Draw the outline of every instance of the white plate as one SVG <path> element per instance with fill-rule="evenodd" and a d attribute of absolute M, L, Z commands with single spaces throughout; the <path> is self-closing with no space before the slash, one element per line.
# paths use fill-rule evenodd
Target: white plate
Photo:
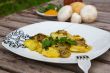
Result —
<path fill-rule="evenodd" d="M 86 25 L 73 23 L 63 22 L 48 21 L 46 22 L 37 23 L 30 25 L 26 26 L 14 31 L 7 35 L 6 39 L 2 43 L 3 46 L 7 49 L 14 53 L 24 57 L 36 60 L 48 62 L 57 63 L 77 63 L 76 58 L 77 55 L 87 55 L 91 58 L 89 59 L 93 59 L 101 55 L 107 51 L 110 47 L 110 33 L 106 31 L 93 27 Z M 48 35 L 52 32 L 59 30 L 62 30 L 60 29 L 65 29 L 67 31 L 72 34 L 78 34 L 85 38 L 87 42 L 87 44 L 91 45 L 93 48 L 90 52 L 84 53 L 72 53 L 72 55 L 68 58 L 49 58 L 45 57 L 38 53 L 33 51 L 28 50 L 27 48 L 23 48 L 22 45 L 23 42 L 26 38 L 27 40 L 29 36 L 32 36 L 38 33 L 43 33 Z M 26 35 L 27 34 L 29 35 Z"/>
<path fill-rule="evenodd" d="M 55 15 L 45 15 L 45 14 L 38 11 L 36 11 L 37 14 L 44 17 L 58 17 Z"/>

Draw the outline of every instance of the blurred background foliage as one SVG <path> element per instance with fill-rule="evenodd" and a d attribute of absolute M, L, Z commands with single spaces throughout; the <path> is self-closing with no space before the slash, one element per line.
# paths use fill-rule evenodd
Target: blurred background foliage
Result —
<path fill-rule="evenodd" d="M 0 16 L 3 16 L 8 15 L 12 13 L 20 11 L 24 9 L 29 8 L 33 6 L 36 6 L 42 3 L 44 3 L 49 1 L 51 0 L 0 0 Z"/>

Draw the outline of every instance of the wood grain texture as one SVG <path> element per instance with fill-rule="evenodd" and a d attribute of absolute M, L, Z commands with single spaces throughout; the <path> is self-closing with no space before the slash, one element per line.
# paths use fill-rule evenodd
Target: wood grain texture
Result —
<path fill-rule="evenodd" d="M 10 72 L 0 69 L 0 73 L 10 73 Z"/>
<path fill-rule="evenodd" d="M 104 54 L 102 55 L 98 58 L 96 59 L 102 62 L 110 64 L 110 50 L 109 50 Z"/>
<path fill-rule="evenodd" d="M 44 20 L 45 21 L 47 21 L 43 19 L 39 19 L 35 18 L 37 19 L 34 18 L 24 17 L 17 14 L 13 14 L 15 15 L 11 15 L 7 17 L 8 20 L 15 21 L 23 23 L 27 23 L 30 24 L 43 21 Z"/>
<path fill-rule="evenodd" d="M 11 30 L 10 28 L 7 28 L 0 26 L 0 36 L 6 36 L 6 34 L 7 34 L 12 31 Z"/>
<path fill-rule="evenodd" d="M 56 19 L 47 19 L 40 17 L 37 15 L 32 14 L 31 8 L 30 10 L 25 10 L 21 12 L 7 16 L 3 18 L 0 18 L 0 73 L 83 73 L 79 67 L 75 64 L 57 64 L 47 63 L 31 60 L 17 55 L 5 49 L 1 44 L 1 43 L 6 35 L 7 34 L 12 31 L 21 27 L 32 24 L 32 23 L 36 23 L 44 21 L 53 20 L 58 20 Z M 97 18 L 96 22 L 90 24 L 86 24 L 88 25 L 100 28 L 106 30 L 110 32 L 110 9 L 108 9 L 110 6 L 110 0 L 84 0 L 86 3 L 95 5 L 98 9 L 99 10 L 98 14 L 98 18 Z M 110 73 L 110 50 L 104 54 L 96 59 L 92 61 L 92 66 L 89 72 L 90 73 Z"/>
<path fill-rule="evenodd" d="M 103 63 L 95 61 L 93 61 L 92 64 L 91 68 L 89 73 L 109 73 L 110 71 L 110 65 L 108 64 Z"/>
<path fill-rule="evenodd" d="M 95 5 L 99 11 L 108 12 L 110 12 L 110 7 L 109 9 L 110 5 L 110 0 L 82 0 L 87 4 Z"/>
<path fill-rule="evenodd" d="M 8 28 L 15 29 L 28 25 L 27 23 L 23 23 L 14 21 L 10 21 L 6 19 L 7 20 L 2 19 L 1 21 L 0 19 L 0 26 L 7 27 Z"/>
<path fill-rule="evenodd" d="M 98 12 L 98 16 L 97 21 L 99 22 L 110 23 L 110 12 Z"/>
<path fill-rule="evenodd" d="M 106 23 L 99 22 L 96 22 L 88 24 L 86 22 L 86 24 L 91 26 L 99 28 L 110 32 L 110 24 Z"/>

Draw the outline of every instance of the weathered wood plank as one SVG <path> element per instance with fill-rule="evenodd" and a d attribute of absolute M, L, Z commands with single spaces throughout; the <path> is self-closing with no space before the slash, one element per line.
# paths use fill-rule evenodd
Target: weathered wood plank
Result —
<path fill-rule="evenodd" d="M 16 29 L 30 24 L 27 23 L 23 23 L 14 21 L 6 20 L 0 20 L 0 26 L 8 27 L 8 28 L 12 29 Z M 90 24 L 86 24 L 92 26 L 99 28 L 109 31 L 110 31 L 110 24 L 106 23 L 96 22 Z"/>
<path fill-rule="evenodd" d="M 10 72 L 0 69 L 0 73 L 10 73 Z"/>
<path fill-rule="evenodd" d="M 36 22 L 47 21 L 44 19 L 40 19 L 34 18 L 24 17 L 17 14 L 13 14 L 15 15 L 11 15 L 7 17 L 8 20 L 17 21 L 18 22 L 31 24 Z"/>
<path fill-rule="evenodd" d="M 40 62 L 27 59 L 14 54 L 4 49 L 1 49 L 0 47 L 0 67 L 5 68 L 3 69 L 8 69 L 9 71 L 13 71 L 13 73 L 73 73 L 75 72 L 65 70 L 60 68 L 58 68 L 51 66 L 45 65 L 45 63 Z"/>
<path fill-rule="evenodd" d="M 7 27 L 7 28 L 16 29 L 22 27 L 29 24 L 25 23 L 24 23 L 13 21 L 11 21 L 3 19 L 4 20 L 0 20 L 0 26 Z"/>
<path fill-rule="evenodd" d="M 95 23 L 86 24 L 92 26 L 105 30 L 110 31 L 110 24 L 106 23 L 98 22 L 93 22 Z"/>
<path fill-rule="evenodd" d="M 95 61 L 92 63 L 92 65 L 90 71 L 90 73 L 109 73 L 110 71 L 110 65 L 108 64 L 103 63 Z"/>
<path fill-rule="evenodd" d="M 24 12 L 17 13 L 20 15 L 25 17 L 36 18 L 40 18 L 38 19 L 42 18 L 37 15 L 38 14 L 34 14 L 34 12 L 32 12 L 28 13 L 24 11 Z"/>
<path fill-rule="evenodd" d="M 11 29 L 0 26 L 0 36 L 7 36 L 5 35 L 12 31 Z"/>
<path fill-rule="evenodd" d="M 109 73 L 110 71 L 110 65 L 108 64 L 102 63 L 98 61 L 92 61 L 92 65 L 89 71 L 89 73 Z M 55 66 L 63 68 L 69 70 L 73 71 L 73 70 L 77 73 L 84 73 L 82 71 L 77 65 L 73 64 L 68 65 L 64 64 L 59 65 L 55 64 Z M 52 63 L 52 65 L 53 65 L 53 64 Z"/>
<path fill-rule="evenodd" d="M 96 6 L 99 11 L 108 12 L 110 12 L 110 7 L 109 9 L 110 5 L 110 0 L 82 0 L 87 4 L 91 4 Z"/>
<path fill-rule="evenodd" d="M 110 64 L 110 50 L 108 51 L 104 54 L 97 58 L 97 60 L 102 62 Z"/>
<path fill-rule="evenodd" d="M 92 61 L 92 66 L 91 68 L 90 71 L 89 71 L 90 73 L 100 73 L 101 72 L 101 73 L 109 73 L 110 70 L 109 70 L 110 65 L 109 64 L 102 63 L 97 61 Z M 58 64 L 50 64 L 50 65 L 52 65 L 52 66 L 60 67 L 66 69 L 66 70 L 74 71 L 78 73 L 83 73 L 82 70 L 77 66 L 77 64 L 59 64 L 59 65 Z M 103 68 L 100 68 L 100 66 L 103 66 L 104 65 L 104 67 Z M 105 69 L 107 69 L 107 71 L 104 71 Z M 104 68 L 104 67 L 106 67 Z M 49 64 L 48 64 L 49 65 Z M 108 67 L 108 68 L 107 67 Z M 99 71 L 100 70 L 100 71 Z"/>
<path fill-rule="evenodd" d="M 97 21 L 106 23 L 110 23 L 110 12 L 98 12 L 98 16 Z"/>

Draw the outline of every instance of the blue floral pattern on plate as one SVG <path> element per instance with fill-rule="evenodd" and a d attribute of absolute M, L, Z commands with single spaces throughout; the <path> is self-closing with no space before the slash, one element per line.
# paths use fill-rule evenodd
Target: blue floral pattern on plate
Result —
<path fill-rule="evenodd" d="M 7 35 L 3 41 L 4 43 L 9 45 L 10 47 L 17 48 L 22 47 L 23 49 L 24 45 L 23 47 L 23 42 L 27 39 L 31 38 L 30 37 L 27 33 L 26 35 L 23 30 L 16 30 Z"/>

